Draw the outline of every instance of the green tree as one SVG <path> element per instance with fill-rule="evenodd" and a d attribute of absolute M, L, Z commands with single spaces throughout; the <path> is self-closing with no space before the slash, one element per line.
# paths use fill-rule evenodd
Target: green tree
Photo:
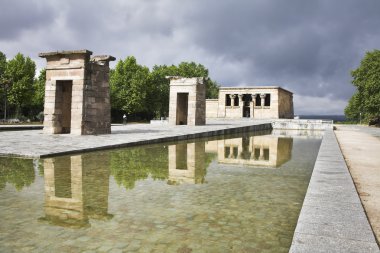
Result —
<path fill-rule="evenodd" d="M 357 92 L 356 91 L 349 101 L 344 111 L 346 118 L 351 120 L 358 121 L 360 120 L 361 107 L 361 103 L 359 93 Z"/>
<path fill-rule="evenodd" d="M 4 55 L 0 50 L 0 93 L 1 101 L 3 101 L 2 106 L 4 105 L 3 109 L 0 105 L 0 107 L 2 109 L 4 116 L 5 119 L 6 115 L 6 111 L 5 113 L 6 107 L 6 92 L 8 84 L 6 83 L 8 83 L 5 77 L 6 64 L 7 64 L 5 53 Z M 3 100 L 4 98 L 4 102 Z"/>
<path fill-rule="evenodd" d="M 28 57 L 24 57 L 21 53 L 18 53 L 12 60 L 8 61 L 5 73 L 5 77 L 10 81 L 10 85 L 9 90 L 7 95 L 10 105 L 14 106 L 16 110 L 16 116 L 20 116 L 21 109 L 30 105 L 32 101 L 33 93 L 33 86 L 36 67 L 35 63 Z"/>
<path fill-rule="evenodd" d="M 169 106 L 169 96 L 170 84 L 169 86 L 170 81 L 165 77 L 177 75 L 178 71 L 177 67 L 173 65 L 169 66 L 165 65 L 155 65 L 152 70 L 149 80 L 151 84 L 152 89 L 149 95 L 149 99 L 153 107 L 153 113 L 157 118 L 164 117 L 168 116 Z"/>
<path fill-rule="evenodd" d="M 33 95 L 32 102 L 34 114 L 38 114 L 37 115 L 43 111 L 44 105 L 45 90 L 46 76 L 46 69 L 42 69 L 37 79 L 35 79 L 33 87 Z"/>
<path fill-rule="evenodd" d="M 149 84 L 148 80 L 149 74 L 149 70 L 147 67 L 137 64 L 136 59 L 132 56 L 128 56 L 124 61 L 120 60 L 117 64 L 114 70 L 110 72 L 111 105 L 113 109 L 122 110 L 129 114 L 139 113 L 147 111 L 147 105 L 148 101 L 146 101 L 147 93 L 149 89 Z"/>
<path fill-rule="evenodd" d="M 364 58 L 363 58 L 359 67 L 351 72 L 352 78 L 353 76 L 352 84 L 356 87 L 357 91 L 350 100 L 345 110 L 346 117 L 353 120 L 358 120 L 361 112 L 361 116 L 364 121 L 368 121 L 372 118 L 380 116 L 380 50 L 375 50 L 371 52 L 367 52 Z"/>
<path fill-rule="evenodd" d="M 204 77 L 205 79 L 206 91 L 206 97 L 207 99 L 214 98 L 218 98 L 219 86 L 215 81 L 212 81 L 209 77 L 209 72 L 207 68 L 201 64 L 197 64 L 194 62 L 183 62 L 178 65 L 178 74 L 179 76 L 188 77 Z"/>

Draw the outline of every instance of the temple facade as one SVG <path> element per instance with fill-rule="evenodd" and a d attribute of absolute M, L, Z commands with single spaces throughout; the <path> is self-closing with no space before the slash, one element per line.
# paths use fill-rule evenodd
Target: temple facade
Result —
<path fill-rule="evenodd" d="M 294 118 L 293 99 L 293 93 L 280 87 L 274 86 L 255 86 L 251 87 L 221 87 L 219 91 L 219 95 L 218 99 L 206 99 L 206 118 L 240 118 L 265 119 L 290 118 Z"/>

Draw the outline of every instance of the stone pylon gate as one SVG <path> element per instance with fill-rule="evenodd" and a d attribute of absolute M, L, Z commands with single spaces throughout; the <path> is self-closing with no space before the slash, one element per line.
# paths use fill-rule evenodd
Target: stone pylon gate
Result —
<path fill-rule="evenodd" d="M 44 53 L 40 53 L 39 56 L 47 59 L 46 74 L 45 96 L 44 115 L 44 133 L 61 134 L 66 133 L 82 135 L 95 134 L 106 134 L 111 133 L 110 97 L 109 84 L 109 61 L 115 60 L 115 58 L 107 55 L 90 57 L 93 52 L 86 50 L 77 50 L 73 51 L 61 51 Z"/>
<path fill-rule="evenodd" d="M 169 113 L 169 125 L 205 125 L 205 121 L 206 99 L 205 101 L 206 90 L 203 78 L 199 77 L 191 78 L 186 78 L 174 76 L 166 77 L 170 79 L 170 90 Z"/>

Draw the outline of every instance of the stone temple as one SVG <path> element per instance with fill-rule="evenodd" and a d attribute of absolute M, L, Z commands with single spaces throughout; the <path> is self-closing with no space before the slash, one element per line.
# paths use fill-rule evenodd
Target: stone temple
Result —
<path fill-rule="evenodd" d="M 206 118 L 241 118 L 264 119 L 274 119 L 283 118 L 294 119 L 293 96 L 292 92 L 277 86 L 253 86 L 251 87 L 221 87 L 219 91 L 219 95 L 218 99 L 206 99 Z"/>
<path fill-rule="evenodd" d="M 110 102 L 109 79 L 109 62 L 115 60 L 114 57 L 106 55 L 91 57 L 92 52 L 87 50 L 76 50 L 74 51 L 60 51 L 44 53 L 40 53 L 39 56 L 47 59 L 46 74 L 45 96 L 44 115 L 44 132 L 52 134 L 63 134 L 67 133 L 80 135 L 99 134 L 107 134 L 111 133 L 111 113 Z"/>

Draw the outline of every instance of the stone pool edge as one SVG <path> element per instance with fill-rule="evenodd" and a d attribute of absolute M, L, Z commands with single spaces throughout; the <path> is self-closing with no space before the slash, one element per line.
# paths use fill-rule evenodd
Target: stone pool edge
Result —
<path fill-rule="evenodd" d="M 217 136 L 222 135 L 240 133 L 254 131 L 259 131 L 272 130 L 272 123 L 264 123 L 260 124 L 244 126 L 229 128 L 214 130 L 209 130 L 201 132 L 186 134 L 169 136 L 165 137 L 148 139 L 138 141 L 128 142 L 116 144 L 112 144 L 101 146 L 64 151 L 56 152 L 47 154 L 43 154 L 37 157 L 33 156 L 28 158 L 45 158 L 66 155 L 98 151 L 105 150 L 121 148 L 137 146 L 141 145 L 154 144 L 166 142 L 178 141 L 185 140 L 201 138 Z"/>
<path fill-rule="evenodd" d="M 289 252 L 380 252 L 372 230 L 361 203 L 352 179 L 347 167 L 333 130 L 326 130 L 324 134 L 307 191 L 294 234 L 292 244 Z"/>

